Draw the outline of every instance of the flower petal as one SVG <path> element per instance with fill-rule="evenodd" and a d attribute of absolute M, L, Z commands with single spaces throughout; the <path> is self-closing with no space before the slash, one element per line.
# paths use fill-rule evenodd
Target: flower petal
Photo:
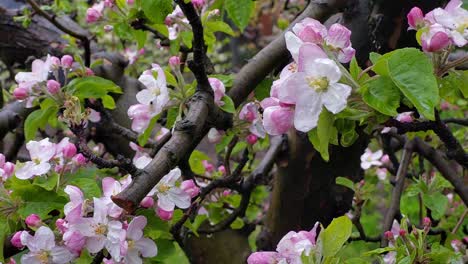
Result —
<path fill-rule="evenodd" d="M 296 129 L 303 132 L 307 132 L 311 130 L 317 126 L 318 119 L 322 109 L 322 103 L 319 95 L 310 89 L 305 93 L 301 94 L 297 101 L 294 119 L 294 125 Z"/>
<path fill-rule="evenodd" d="M 347 102 L 347 98 L 348 98 L 351 92 L 351 87 L 347 85 L 339 83 L 335 83 L 330 85 L 328 90 L 322 95 L 322 101 L 325 106 L 328 110 L 334 114 L 341 112 L 346 106 Z"/>

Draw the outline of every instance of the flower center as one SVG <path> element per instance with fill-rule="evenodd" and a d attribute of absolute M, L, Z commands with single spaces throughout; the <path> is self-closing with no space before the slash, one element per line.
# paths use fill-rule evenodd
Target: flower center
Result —
<path fill-rule="evenodd" d="M 37 260 L 41 263 L 49 263 L 49 255 L 47 251 L 40 251 L 42 252 L 37 255 L 36 256 Z"/>
<path fill-rule="evenodd" d="M 135 245 L 135 241 L 131 240 L 129 240 L 128 243 L 128 249 L 132 249 Z"/>
<path fill-rule="evenodd" d="M 312 78 L 314 77 L 306 77 L 307 82 L 309 86 L 317 92 L 324 92 L 328 90 L 329 82 L 328 78 L 326 77 Z"/>
<path fill-rule="evenodd" d="M 167 192 L 170 188 L 171 187 L 165 184 L 160 184 L 157 188 L 159 193 L 163 193 Z"/>
<path fill-rule="evenodd" d="M 39 165 L 41 162 L 39 158 L 35 158 L 31 160 L 37 165 Z"/>
<path fill-rule="evenodd" d="M 98 224 L 98 226 L 97 224 L 94 230 L 97 235 L 105 235 L 107 231 L 107 227 L 106 226 L 102 224 Z"/>
<path fill-rule="evenodd" d="M 289 65 L 288 69 L 289 71 L 294 73 L 297 72 L 297 64 L 295 63 L 293 63 Z"/>
<path fill-rule="evenodd" d="M 155 96 L 159 96 L 161 93 L 161 89 L 159 87 L 155 87 L 157 88 L 154 88 L 152 92 Z"/>

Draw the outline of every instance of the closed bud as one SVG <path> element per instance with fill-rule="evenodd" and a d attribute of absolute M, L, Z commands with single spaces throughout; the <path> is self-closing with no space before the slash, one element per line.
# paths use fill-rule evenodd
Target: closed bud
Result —
<path fill-rule="evenodd" d="M 399 229 L 399 234 L 401 237 L 405 237 L 407 233 L 405 230 L 401 229 L 400 231 Z"/>
<path fill-rule="evenodd" d="M 148 196 L 147 196 L 140 202 L 140 206 L 144 208 L 149 208 L 153 207 L 154 203 L 154 199 L 152 197 Z"/>
<path fill-rule="evenodd" d="M 258 141 L 258 137 L 256 135 L 252 134 L 251 134 L 247 136 L 246 140 L 248 144 L 253 145 Z"/>
<path fill-rule="evenodd" d="M 25 222 L 28 226 L 29 227 L 33 229 L 40 227 L 42 224 L 41 218 L 37 215 L 35 214 L 30 214 L 25 220 Z"/>
<path fill-rule="evenodd" d="M 48 80 L 47 83 L 47 89 L 49 93 L 53 95 L 58 93 L 59 92 L 61 87 L 60 83 L 54 80 Z"/>
<path fill-rule="evenodd" d="M 173 56 L 169 58 L 169 64 L 170 66 L 175 68 L 176 67 L 180 65 L 180 58 L 177 56 Z"/>
<path fill-rule="evenodd" d="M 63 57 L 62 55 L 61 62 L 62 66 L 66 68 L 71 68 L 74 60 L 72 56 L 68 55 L 64 55 Z"/>
<path fill-rule="evenodd" d="M 63 149 L 63 155 L 64 157 L 69 159 L 73 158 L 76 154 L 77 153 L 77 149 L 75 145 L 72 143 L 68 143 Z"/>
<path fill-rule="evenodd" d="M 394 238 L 394 236 L 392 232 L 390 231 L 386 231 L 384 234 L 384 235 L 387 240 L 392 241 Z"/>
<path fill-rule="evenodd" d="M 13 92 L 13 96 L 18 100 L 23 100 L 27 98 L 28 96 L 28 89 L 24 87 L 17 87 Z"/>
<path fill-rule="evenodd" d="M 162 220 L 167 221 L 171 220 L 173 216 L 173 211 L 166 211 L 158 207 L 156 210 L 157 215 L 162 219 Z"/>
<path fill-rule="evenodd" d="M 25 245 L 22 244 L 21 239 L 21 234 L 26 231 L 20 231 L 16 232 L 13 236 L 10 241 L 13 246 L 17 248 L 23 248 Z"/>
<path fill-rule="evenodd" d="M 113 30 L 113 26 L 111 25 L 106 25 L 103 27 L 105 32 L 111 32 Z"/>
<path fill-rule="evenodd" d="M 186 180 L 182 182 L 180 186 L 182 190 L 189 194 L 191 198 L 192 198 L 196 197 L 199 193 L 200 192 L 200 188 L 197 186 L 196 186 L 194 181 L 190 179 L 191 180 Z"/>
<path fill-rule="evenodd" d="M 76 163 L 74 164 L 81 165 L 85 165 L 86 163 L 86 158 L 80 153 L 78 153 L 78 154 L 74 156 L 72 160 Z"/>

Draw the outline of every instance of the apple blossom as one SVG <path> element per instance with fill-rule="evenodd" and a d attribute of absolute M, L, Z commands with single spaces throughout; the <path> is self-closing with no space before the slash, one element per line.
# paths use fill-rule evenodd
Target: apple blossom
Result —
<path fill-rule="evenodd" d="M 427 52 L 437 52 L 442 50 L 449 46 L 452 42 L 445 28 L 439 24 L 432 24 L 427 31 L 424 31 L 421 35 L 421 41 L 423 50 Z"/>
<path fill-rule="evenodd" d="M 175 168 L 162 178 L 155 187 L 156 192 L 158 199 L 158 207 L 165 211 L 173 211 L 175 206 L 184 209 L 189 207 L 191 203 L 190 195 L 180 188 L 175 185 L 176 181 L 181 177 L 181 172 L 179 168 Z"/>
<path fill-rule="evenodd" d="M 211 173 L 214 171 L 214 165 L 210 163 L 210 162 L 206 160 L 202 160 L 202 164 L 205 169 L 206 172 Z"/>
<path fill-rule="evenodd" d="M 125 182 L 120 182 L 111 177 L 106 177 L 102 179 L 102 184 L 103 196 L 101 200 L 106 202 L 107 203 L 109 208 L 108 210 L 108 214 L 112 217 L 117 218 L 123 213 L 123 209 L 115 204 L 111 199 L 111 196 L 116 195 L 119 193 L 131 183 L 131 178 L 129 175 L 126 179 L 129 181 Z"/>
<path fill-rule="evenodd" d="M 74 60 L 72 56 L 68 55 L 64 55 L 63 57 L 62 55 L 61 62 L 62 66 L 66 68 L 71 68 Z"/>
<path fill-rule="evenodd" d="M 25 87 L 18 86 L 18 87 L 14 89 L 13 94 L 14 97 L 18 100 L 23 100 L 27 98 L 29 94 L 29 90 Z"/>
<path fill-rule="evenodd" d="M 451 0 L 444 9 L 440 8 L 437 8 L 433 10 L 426 15 L 426 19 L 434 24 L 438 24 L 444 27 L 450 38 L 456 46 L 461 47 L 465 46 L 468 42 L 468 30 L 467 25 L 468 15 L 468 11 L 462 7 L 462 1 L 458 0 Z"/>
<path fill-rule="evenodd" d="M 249 134 L 246 139 L 247 143 L 251 145 L 253 145 L 258 141 L 258 137 L 257 136 L 253 134 Z"/>
<path fill-rule="evenodd" d="M 171 220 L 173 216 L 174 211 L 173 210 L 169 210 L 169 211 L 164 210 L 158 206 L 156 209 L 156 213 L 162 220 L 167 221 Z"/>
<path fill-rule="evenodd" d="M 218 79 L 216 78 L 208 78 L 210 85 L 214 92 L 214 99 L 215 103 L 219 106 L 223 106 L 224 104 L 224 102 L 222 100 L 222 99 L 225 95 L 225 87 L 223 83 Z"/>
<path fill-rule="evenodd" d="M 127 113 L 132 122 L 131 129 L 139 133 L 142 133 L 148 126 L 152 117 L 151 108 L 149 105 L 140 104 L 136 104 L 129 107 Z"/>
<path fill-rule="evenodd" d="M 195 5 L 193 6 L 199 9 L 203 7 L 205 4 L 205 0 L 192 0 L 192 4 Z"/>
<path fill-rule="evenodd" d="M 239 113 L 239 119 L 251 123 L 249 127 L 249 131 L 256 136 L 262 138 L 264 138 L 266 133 L 263 127 L 261 113 L 260 115 L 258 103 L 250 102 L 246 104 L 245 104 Z"/>
<path fill-rule="evenodd" d="M 279 103 L 278 99 L 269 97 L 271 98 L 266 98 L 260 103 L 264 109 L 263 114 L 263 126 L 266 132 L 271 135 L 280 135 L 285 133 L 293 126 L 294 114 L 294 105 L 290 105 L 282 103 Z"/>
<path fill-rule="evenodd" d="M 74 159 L 72 159 L 75 164 L 80 165 L 85 165 L 87 161 L 85 157 L 84 158 L 83 154 L 79 153 L 72 158 Z"/>
<path fill-rule="evenodd" d="M 395 119 L 400 122 L 405 123 L 410 123 L 414 121 L 413 116 L 412 117 L 413 113 L 412 111 L 408 112 L 399 113 Z"/>
<path fill-rule="evenodd" d="M 53 61 L 51 56 L 47 54 L 47 57 L 45 61 L 43 61 L 39 59 L 34 60 L 32 63 L 32 71 L 30 72 L 20 72 L 15 75 L 15 80 L 18 84 L 23 83 L 27 83 L 30 87 L 37 83 L 42 82 L 47 80 Z"/>
<path fill-rule="evenodd" d="M 32 161 L 28 161 L 21 167 L 17 169 L 15 174 L 17 178 L 25 180 L 37 176 L 45 174 L 50 170 L 51 166 L 49 162 L 54 156 L 56 151 L 56 147 L 54 143 L 49 142 L 48 138 L 38 141 L 30 141 L 25 145 L 28 150 Z"/>
<path fill-rule="evenodd" d="M 169 58 L 169 64 L 171 67 L 175 67 L 179 66 L 181 62 L 179 57 L 177 56 L 173 56 Z"/>
<path fill-rule="evenodd" d="M 208 132 L 208 141 L 211 143 L 215 143 L 215 144 L 220 142 L 222 137 L 221 133 L 215 128 L 210 128 L 210 130 Z"/>
<path fill-rule="evenodd" d="M 341 79 L 341 71 L 334 61 L 327 59 L 316 59 L 315 55 L 315 47 L 309 44 L 300 48 L 298 61 L 299 71 L 291 75 L 283 82 L 277 98 L 282 102 L 288 104 L 295 104 L 294 126 L 298 130 L 304 132 L 308 132 L 317 126 L 319 116 L 324 105 L 333 115 L 340 112 L 346 107 L 347 99 L 351 92 L 351 87 L 337 82 Z"/>
<path fill-rule="evenodd" d="M 53 95 L 59 92 L 61 87 L 60 83 L 54 80 L 48 80 L 47 83 L 47 91 L 51 94 Z"/>
<path fill-rule="evenodd" d="M 19 231 L 15 233 L 10 240 L 11 244 L 15 247 L 19 248 L 23 248 L 25 246 L 21 241 L 21 234 L 24 232 L 28 232 L 26 231 Z"/>
<path fill-rule="evenodd" d="M 421 9 L 417 7 L 413 7 L 407 15 L 408 25 L 409 23 L 409 29 L 414 29 L 416 30 L 424 26 L 424 17 L 423 13 Z"/>
<path fill-rule="evenodd" d="M 140 206 L 145 208 L 149 208 L 153 207 L 154 203 L 154 199 L 152 197 L 148 196 L 144 197 L 140 203 Z"/>
<path fill-rule="evenodd" d="M 42 221 L 40 217 L 38 215 L 34 214 L 30 214 L 25 220 L 26 226 L 27 224 L 29 228 L 34 229 L 40 227 L 42 225 Z"/>
<path fill-rule="evenodd" d="M 72 185 L 67 185 L 64 190 L 65 193 L 69 195 L 70 202 L 65 205 L 64 208 L 64 214 L 67 215 L 74 209 L 77 207 L 81 208 L 82 204 L 84 201 L 84 195 L 82 191 L 77 187 Z"/>
<path fill-rule="evenodd" d="M 369 149 L 368 148 L 364 151 L 366 152 L 361 156 L 361 168 L 365 170 L 369 169 L 372 166 L 381 166 L 383 162 L 379 161 L 383 154 L 382 150 L 379 150 L 375 152 L 373 152 Z"/>
<path fill-rule="evenodd" d="M 165 74 L 162 68 L 156 64 L 152 64 L 152 70 L 148 70 L 143 73 L 138 80 L 147 88 L 137 93 L 136 97 L 139 103 L 146 105 L 150 107 L 150 116 L 152 117 L 158 114 L 162 111 L 164 107 L 169 101 L 169 93 L 166 84 L 166 79 Z M 157 79 L 153 76 L 153 72 L 157 74 Z"/>
<path fill-rule="evenodd" d="M 129 223 L 128 228 L 126 234 L 126 240 L 124 246 L 126 253 L 124 256 L 124 263 L 133 264 L 141 264 L 142 262 L 141 257 L 148 258 L 156 256 L 158 252 L 157 247 L 154 241 L 150 239 L 143 237 L 143 229 L 146 225 L 147 221 L 146 217 L 142 216 L 137 216 Z"/>
<path fill-rule="evenodd" d="M 33 237 L 26 232 L 21 233 L 21 240 L 22 244 L 26 245 L 30 252 L 21 256 L 21 263 L 26 264 L 49 263 L 55 263 L 59 264 L 66 263 L 70 262 L 74 257 L 71 252 L 64 247 L 56 246 L 54 234 L 50 228 L 45 226 L 41 226 L 35 233 Z"/>
<path fill-rule="evenodd" d="M 196 197 L 199 193 L 200 192 L 200 188 L 195 184 L 194 180 L 190 179 L 191 180 L 186 180 L 181 183 L 180 188 L 185 192 L 189 194 L 191 198 L 192 198 Z"/>
<path fill-rule="evenodd" d="M 98 21 L 104 15 L 102 14 L 104 7 L 104 1 L 102 1 L 98 3 L 93 5 L 92 7 L 87 9 L 86 16 L 86 22 L 89 23 L 93 23 Z"/>

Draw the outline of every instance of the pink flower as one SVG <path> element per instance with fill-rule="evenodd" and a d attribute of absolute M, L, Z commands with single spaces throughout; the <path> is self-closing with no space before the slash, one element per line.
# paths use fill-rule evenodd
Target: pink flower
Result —
<path fill-rule="evenodd" d="M 42 221 L 40 217 L 39 216 L 35 214 L 32 214 L 27 217 L 26 217 L 25 221 L 26 225 L 32 229 L 34 229 L 40 227 L 42 225 Z"/>
<path fill-rule="evenodd" d="M 257 104 L 253 102 L 249 102 L 242 108 L 239 114 L 239 118 L 240 120 L 244 120 L 250 123 L 251 123 L 249 130 L 252 134 L 256 135 L 257 137 L 264 138 L 266 133 L 263 127 L 262 120 L 259 110 L 259 108 Z"/>
<path fill-rule="evenodd" d="M 210 173 L 214 171 L 214 166 L 206 160 L 202 160 L 202 164 L 204 167 L 206 172 Z"/>
<path fill-rule="evenodd" d="M 81 234 L 81 233 L 77 231 L 72 231 L 74 232 L 65 232 L 63 235 L 63 240 L 65 245 L 74 255 L 79 256 L 86 243 L 86 237 Z"/>
<path fill-rule="evenodd" d="M 427 52 L 435 52 L 440 51 L 444 49 L 449 46 L 452 42 L 450 38 L 449 39 L 449 34 L 446 32 L 445 28 L 438 24 L 433 24 L 429 27 L 428 31 L 423 32 L 421 35 L 421 41 L 423 50 Z"/>
<path fill-rule="evenodd" d="M 87 161 L 85 157 L 80 153 L 78 153 L 78 154 L 74 156 L 72 160 L 73 160 L 74 163 L 80 166 L 85 165 Z"/>
<path fill-rule="evenodd" d="M 407 16 L 409 27 L 408 29 L 413 29 L 417 30 L 422 27 L 424 26 L 424 17 L 423 13 L 421 9 L 417 7 L 413 7 L 410 11 Z"/>
<path fill-rule="evenodd" d="M 140 206 L 145 208 L 149 208 L 153 207 L 154 203 L 154 199 L 152 197 L 148 196 L 147 196 L 140 202 Z"/>
<path fill-rule="evenodd" d="M 21 257 L 21 263 L 27 264 L 44 263 L 54 263 L 61 264 L 70 262 L 74 258 L 71 252 L 64 247 L 56 246 L 54 233 L 49 228 L 45 226 L 41 226 L 36 232 L 34 236 L 29 235 L 26 231 L 21 234 L 21 242 L 29 248 L 29 252 Z"/>
<path fill-rule="evenodd" d="M 26 245 L 22 244 L 21 239 L 21 234 L 27 231 L 19 231 L 17 232 L 13 235 L 13 236 L 10 241 L 12 245 L 18 248 L 22 248 Z"/>
<path fill-rule="evenodd" d="M 74 209 L 77 207 L 81 208 L 82 204 L 84 201 L 84 195 L 82 191 L 77 187 L 72 185 L 67 185 L 64 190 L 65 193 L 69 195 L 70 202 L 65 205 L 64 208 L 64 214 L 67 215 Z"/>
<path fill-rule="evenodd" d="M 132 130 L 133 130 L 139 133 L 143 133 L 148 126 L 150 121 L 152 117 L 151 108 L 149 105 L 140 104 L 136 104 L 129 107 L 127 114 L 132 121 L 132 127 L 131 125 Z"/>
<path fill-rule="evenodd" d="M 297 63 L 293 62 L 284 67 L 280 74 L 279 79 L 274 81 L 271 88 L 270 93 L 270 99 L 279 97 L 278 96 L 279 90 L 281 88 L 283 81 L 298 70 Z M 261 104 L 264 109 L 269 106 L 270 103 L 274 103 L 272 102 L 273 101 L 264 99 Z M 323 52 L 323 57 L 326 58 L 326 56 Z M 297 50 L 297 54 L 298 56 L 298 52 Z M 275 105 L 278 103 L 273 104 Z"/>
<path fill-rule="evenodd" d="M 50 142 L 48 138 L 38 141 L 30 141 L 25 145 L 28 150 L 32 161 L 28 161 L 21 167 L 17 169 L 15 174 L 17 178 L 25 180 L 37 176 L 45 174 L 50 170 L 51 166 L 48 162 L 52 159 L 55 154 L 56 150 L 55 144 Z"/>
<path fill-rule="evenodd" d="M 253 134 L 249 134 L 246 139 L 247 143 L 251 145 L 253 145 L 258 141 L 258 137 L 257 136 Z"/>
<path fill-rule="evenodd" d="M 95 4 L 90 8 L 87 9 L 86 16 L 86 22 L 89 23 L 93 23 L 99 20 L 102 16 L 102 12 L 104 8 L 104 2 L 99 2 L 101 3 Z"/>
<path fill-rule="evenodd" d="M 379 179 L 380 180 L 384 181 L 386 179 L 387 175 L 388 172 L 386 168 L 378 168 L 376 172 L 377 175 Z"/>
<path fill-rule="evenodd" d="M 224 102 L 222 100 L 222 99 L 225 95 L 225 87 L 224 85 L 219 79 L 215 78 L 208 78 L 209 82 L 214 92 L 214 99 L 215 103 L 219 106 L 223 106 L 224 104 Z"/>
<path fill-rule="evenodd" d="M 218 167 L 218 172 L 222 174 L 223 175 L 226 173 L 226 169 L 224 165 L 222 165 Z"/>
<path fill-rule="evenodd" d="M 103 196 L 101 199 L 107 203 L 108 207 L 109 208 L 108 213 L 111 217 L 118 218 L 123 213 L 123 209 L 112 202 L 114 201 L 111 200 L 111 196 L 116 195 L 121 192 L 124 188 L 130 184 L 131 180 L 129 180 L 125 185 L 111 177 L 106 177 L 102 179 L 102 182 Z"/>
<path fill-rule="evenodd" d="M 136 216 L 130 223 L 127 230 L 126 235 L 126 240 L 124 246 L 126 253 L 124 257 L 124 263 L 142 263 L 141 257 L 148 258 L 155 257 L 158 252 L 157 247 L 154 241 L 150 239 L 143 237 L 143 230 L 147 223 L 146 217 L 142 216 Z"/>
<path fill-rule="evenodd" d="M 68 229 L 66 220 L 65 220 L 61 218 L 60 218 L 56 220 L 55 225 L 57 229 L 58 229 L 60 233 L 64 234 Z"/>
<path fill-rule="evenodd" d="M 61 87 L 60 83 L 54 80 L 48 80 L 47 83 L 47 89 L 50 94 L 55 94 L 59 92 Z"/>
<path fill-rule="evenodd" d="M 74 60 L 72 56 L 68 55 L 64 55 L 61 59 L 61 63 L 63 67 L 67 68 L 71 68 Z"/>
<path fill-rule="evenodd" d="M 93 71 L 89 68 L 86 68 L 85 71 L 85 76 L 94 76 L 95 75 Z"/>
<path fill-rule="evenodd" d="M 334 24 L 329 28 L 327 37 L 325 39 L 326 44 L 336 55 L 338 60 L 343 63 L 348 63 L 352 59 L 355 54 L 355 50 L 351 46 L 350 38 L 351 34 L 351 31 L 342 25 L 338 24 Z"/>
<path fill-rule="evenodd" d="M 379 150 L 374 153 L 369 149 L 368 148 L 364 151 L 366 152 L 361 156 L 361 168 L 365 170 L 369 169 L 372 166 L 381 166 L 383 162 L 379 161 L 383 154 L 382 150 Z"/>
<path fill-rule="evenodd" d="M 308 132 L 317 126 L 318 119 L 324 105 L 333 115 L 341 112 L 346 106 L 348 98 L 351 92 L 351 87 L 344 84 L 338 83 L 342 75 L 340 70 L 336 63 L 329 59 L 315 59 L 315 48 L 309 44 L 300 48 L 299 55 L 299 71 L 291 75 L 283 82 L 277 98 L 282 102 L 288 104 L 295 104 L 294 126 L 298 130 L 304 132 Z"/>
<path fill-rule="evenodd" d="M 112 8 L 114 4 L 114 0 L 104 0 L 104 6 L 110 8 Z"/>
<path fill-rule="evenodd" d="M 28 97 L 29 93 L 29 91 L 28 89 L 24 87 L 18 86 L 13 92 L 13 96 L 18 100 L 24 100 Z"/>
<path fill-rule="evenodd" d="M 191 199 L 190 195 L 180 188 L 175 185 L 176 181 L 181 177 L 181 172 L 179 168 L 175 168 L 162 178 L 155 187 L 156 192 L 158 199 L 158 207 L 165 211 L 173 211 L 176 206 L 182 209 L 188 208 L 191 203 Z"/>
<path fill-rule="evenodd" d="M 268 107 L 264 107 L 263 118 L 263 126 L 268 134 L 273 135 L 280 135 L 285 133 L 293 126 L 294 118 L 294 107 L 284 104 L 279 104 L 277 100 L 276 101 L 272 99 L 267 98 L 262 101 L 262 106 L 269 105 Z"/>
<path fill-rule="evenodd" d="M 192 180 L 186 180 L 181 183 L 180 188 L 185 192 L 189 194 L 191 198 L 192 198 L 196 197 L 199 193 L 200 192 L 200 188 L 197 186 L 196 186 L 194 181 Z"/>
<path fill-rule="evenodd" d="M 126 0 L 127 4 L 129 5 L 133 5 L 135 1 L 133 0 Z"/>
<path fill-rule="evenodd" d="M 398 114 L 396 118 L 395 119 L 400 122 L 405 123 L 410 123 L 414 120 L 412 116 L 413 112 L 411 111 L 409 112 L 405 112 Z"/>
<path fill-rule="evenodd" d="M 204 4 L 205 6 L 205 0 L 192 0 L 192 4 L 195 5 L 193 6 L 199 9 L 203 7 Z"/>
<path fill-rule="evenodd" d="M 316 20 L 311 18 L 306 18 L 298 23 L 294 25 L 292 30 L 303 42 L 307 42 L 311 43 L 320 44 L 324 41 L 325 36 L 327 35 L 327 31 L 326 27 Z"/>
<path fill-rule="evenodd" d="M 171 67 L 175 67 L 179 66 L 181 62 L 180 63 L 180 58 L 177 56 L 173 56 L 169 58 L 169 64 Z"/>
<path fill-rule="evenodd" d="M 0 177 L 1 177 L 3 181 L 5 181 L 12 176 L 14 172 L 15 166 L 14 164 L 10 162 L 6 162 L 3 166 L 3 168 L 0 168 Z"/>
<path fill-rule="evenodd" d="M 444 9 L 440 8 L 435 9 L 426 15 L 426 20 L 430 21 L 433 24 L 438 24 L 444 27 L 451 40 L 456 46 L 461 47 L 465 46 L 468 42 L 468 30 L 466 24 L 467 19 L 468 21 L 468 11 L 462 7 L 462 1 L 458 0 L 451 0 Z"/>
<path fill-rule="evenodd" d="M 282 263 L 277 261 L 282 258 L 280 254 L 276 252 L 270 252 L 266 251 L 264 252 L 255 252 L 250 255 L 247 260 L 247 264 L 269 264 Z"/>
<path fill-rule="evenodd" d="M 158 206 L 156 209 L 156 212 L 157 214 L 162 220 L 167 221 L 171 220 L 173 216 L 174 211 L 172 210 L 168 211 L 164 210 Z"/>
<path fill-rule="evenodd" d="M 15 75 L 15 80 L 18 84 L 23 83 L 28 83 L 30 87 L 37 83 L 42 82 L 47 80 L 50 69 L 51 71 L 52 61 L 52 57 L 48 54 L 47 57 L 45 61 L 43 61 L 39 59 L 34 60 L 32 63 L 32 72 L 20 72 Z"/>

